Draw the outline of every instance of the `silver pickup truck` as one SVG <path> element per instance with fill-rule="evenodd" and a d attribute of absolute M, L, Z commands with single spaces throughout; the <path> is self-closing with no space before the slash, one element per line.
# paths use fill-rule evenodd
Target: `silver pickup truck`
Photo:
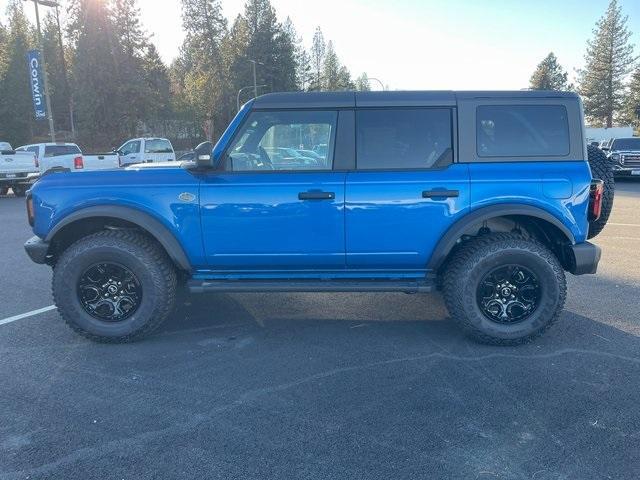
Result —
<path fill-rule="evenodd" d="M 14 151 L 10 144 L 6 142 L 0 142 L 0 195 L 6 195 L 10 187 L 16 196 L 24 196 L 27 189 L 29 188 L 30 182 L 39 172 L 37 161 L 33 152 L 19 151 Z"/>

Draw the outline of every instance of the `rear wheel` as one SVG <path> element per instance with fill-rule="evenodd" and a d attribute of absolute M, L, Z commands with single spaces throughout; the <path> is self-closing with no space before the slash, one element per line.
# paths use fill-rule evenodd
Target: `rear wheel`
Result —
<path fill-rule="evenodd" d="M 175 269 L 165 253 L 154 241 L 139 233 L 125 230 L 105 230 L 78 240 L 61 255 L 54 268 L 53 285 L 54 300 L 62 317 L 68 325 L 83 336 L 99 342 L 126 342 L 138 339 L 156 329 L 170 314 L 174 304 L 177 280 Z"/>
<path fill-rule="evenodd" d="M 602 150 L 594 146 L 588 145 L 588 160 L 592 174 L 592 178 L 602 180 L 604 184 L 601 215 L 598 219 L 589 223 L 588 238 L 592 238 L 598 235 L 603 229 L 607 222 L 613 206 L 615 188 L 615 184 L 613 172 L 611 164 Z"/>
<path fill-rule="evenodd" d="M 475 339 L 484 343 L 507 345 L 523 343 L 541 334 L 557 319 L 564 304 L 566 293 L 566 282 L 563 269 L 554 254 L 539 242 L 513 234 L 500 233 L 481 236 L 468 242 L 456 252 L 445 272 L 443 285 L 445 302 L 453 320 L 461 326 L 465 332 Z"/>
<path fill-rule="evenodd" d="M 4 186 L 0 187 L 0 195 L 3 196 L 7 195 L 8 193 L 8 188 L 7 186 Z"/>

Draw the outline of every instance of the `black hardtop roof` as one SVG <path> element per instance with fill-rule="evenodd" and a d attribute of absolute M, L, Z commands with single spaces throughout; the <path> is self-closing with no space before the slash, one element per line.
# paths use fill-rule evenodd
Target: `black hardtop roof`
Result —
<path fill-rule="evenodd" d="M 359 92 L 351 91 L 329 92 L 287 92 L 271 93 L 259 96 L 254 101 L 253 108 L 260 109 L 283 108 L 346 108 L 358 106 L 368 107 L 379 106 L 437 106 L 455 105 L 458 100 L 487 99 L 521 99 L 544 98 L 578 98 L 577 93 L 540 90 L 519 90 L 517 91 L 379 91 Z"/>

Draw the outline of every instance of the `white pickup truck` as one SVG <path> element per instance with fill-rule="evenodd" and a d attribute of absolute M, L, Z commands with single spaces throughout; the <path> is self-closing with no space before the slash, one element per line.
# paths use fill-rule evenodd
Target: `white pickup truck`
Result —
<path fill-rule="evenodd" d="M 120 158 L 120 165 L 123 166 L 139 163 L 153 163 L 160 162 L 175 161 L 176 157 L 172 144 L 168 139 L 162 138 L 136 138 L 127 141 L 116 150 Z"/>
<path fill-rule="evenodd" d="M 117 153 L 93 154 L 83 154 L 78 146 L 73 143 L 41 143 L 39 144 L 32 144 L 19 147 L 16 151 L 26 151 L 35 154 L 39 164 L 39 171 L 43 173 L 53 168 L 66 168 L 73 172 L 92 170 L 113 169 L 119 167 L 119 158 Z"/>
<path fill-rule="evenodd" d="M 23 196 L 28 188 L 33 175 L 37 175 L 38 171 L 37 161 L 34 154 L 30 152 L 22 152 L 14 151 L 10 144 L 5 142 L 0 142 L 0 195 L 6 195 L 10 187 L 16 196 Z"/>

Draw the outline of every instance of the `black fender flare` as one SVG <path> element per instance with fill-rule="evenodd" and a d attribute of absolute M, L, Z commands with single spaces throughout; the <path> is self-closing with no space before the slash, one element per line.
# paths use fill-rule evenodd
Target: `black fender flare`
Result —
<path fill-rule="evenodd" d="M 441 266 L 449 253 L 456 244 L 457 241 L 468 228 L 475 224 L 494 218 L 511 215 L 517 215 L 534 217 L 549 222 L 559 229 L 566 237 L 571 244 L 575 244 L 575 238 L 573 234 L 559 219 L 549 212 L 538 207 L 528 205 L 516 204 L 499 204 L 480 208 L 472 211 L 457 221 L 450 227 L 437 244 L 432 254 L 427 266 L 428 270 L 435 271 Z"/>
<path fill-rule="evenodd" d="M 182 247 L 176 238 L 165 225 L 150 215 L 134 208 L 118 206 L 94 206 L 84 208 L 74 212 L 67 216 L 55 225 L 47 235 L 45 239 L 46 242 L 51 242 L 55 235 L 65 227 L 77 221 L 97 217 L 103 217 L 124 220 L 134 224 L 145 230 L 159 242 L 165 250 L 173 262 L 181 269 L 190 272 L 192 268 L 187 256 Z"/>

